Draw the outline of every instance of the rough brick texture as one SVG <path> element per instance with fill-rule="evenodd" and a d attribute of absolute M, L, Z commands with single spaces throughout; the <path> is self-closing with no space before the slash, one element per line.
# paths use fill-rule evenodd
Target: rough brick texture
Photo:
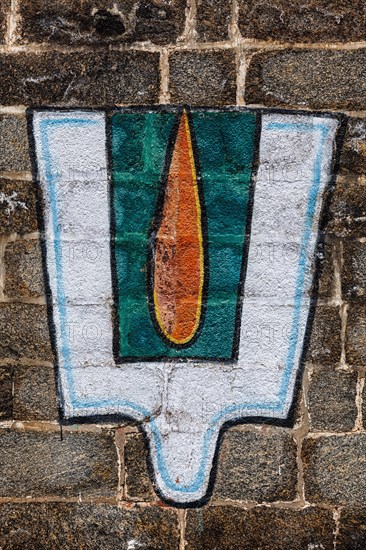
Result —
<path fill-rule="evenodd" d="M 341 329 L 341 319 L 338 308 L 334 307 L 319 306 L 316 310 L 312 326 L 309 348 L 307 354 L 308 360 L 314 363 L 331 364 L 336 364 L 340 360 L 341 352 L 341 343 L 340 339 Z"/>
<path fill-rule="evenodd" d="M 47 0 L 25 0 L 20 3 L 19 12 L 21 20 L 20 25 L 20 43 L 35 42 L 39 43 L 76 44 L 127 43 L 139 41 L 150 41 L 156 44 L 167 44 L 175 41 L 184 29 L 184 20 L 186 0 L 149 0 L 107 1 L 62 0 L 56 3 L 51 3 Z"/>
<path fill-rule="evenodd" d="M 232 51 L 205 51 L 189 52 L 183 51 L 172 54 L 170 58 L 170 85 L 171 101 L 174 103 L 191 103 L 197 105 L 222 105 L 235 103 L 236 91 L 235 57 Z"/>
<path fill-rule="evenodd" d="M 158 100 L 159 84 L 159 55 L 155 53 L 130 51 L 126 52 L 93 52 L 91 59 L 91 53 L 67 53 L 49 52 L 41 54 L 28 53 L 24 54 L 0 54 L 0 104 L 7 105 L 15 104 L 52 105 L 104 106 L 123 103 L 154 103 Z"/>
<path fill-rule="evenodd" d="M 58 412 L 55 381 L 54 367 L 43 367 L 39 366 L 17 366 L 14 371 L 14 396 L 13 415 L 15 419 L 24 420 L 57 421 L 59 416 Z"/>
<path fill-rule="evenodd" d="M 156 498 L 148 473 L 147 466 L 147 450 L 145 438 L 140 434 L 130 434 L 126 436 L 126 441 L 124 449 L 124 462 L 126 470 L 126 482 L 125 480 L 127 497 L 134 500 L 152 500 Z"/>
<path fill-rule="evenodd" d="M 11 366 L 1 366 L 0 369 L 0 421 L 9 419 L 12 417 L 13 407 L 13 397 L 12 393 L 13 377 L 13 370 Z"/>
<path fill-rule="evenodd" d="M 2 431 L 0 435 L 0 468 L 1 472 L 0 481 L 0 495 L 18 497 L 55 495 L 62 497 L 79 496 L 83 497 L 100 496 L 115 496 L 118 482 L 118 468 L 116 458 L 116 451 L 113 440 L 110 435 L 87 433 L 63 433 L 63 440 L 60 433 L 26 433 L 10 431 Z"/>
<path fill-rule="evenodd" d="M 200 41 L 207 42 L 212 42 L 224 40 L 227 40 L 229 36 L 229 26 L 232 14 L 231 3 L 224 0 L 197 0 L 197 18 L 196 29 Z"/>
<path fill-rule="evenodd" d="M 356 367 L 363 367 L 366 363 L 366 304 L 355 305 L 357 304 L 351 304 L 347 311 L 347 316 L 346 339 L 345 345 L 346 359 L 347 363 Z"/>
<path fill-rule="evenodd" d="M 340 522 L 340 526 L 336 541 L 337 541 L 337 548 L 357 550 L 363 550 L 366 545 L 366 508 L 361 507 L 359 508 L 344 508 L 341 513 Z"/>
<path fill-rule="evenodd" d="M 5 282 L 4 291 L 6 296 L 10 298 L 31 297 L 39 297 L 44 294 L 42 262 L 40 246 L 38 241 L 34 240 L 21 241 L 10 243 L 6 246 L 4 259 L 5 267 Z"/>
<path fill-rule="evenodd" d="M 0 178 L 0 235 L 5 235 L 13 233 L 28 233 L 36 231 L 38 227 L 36 211 L 36 193 L 34 185 L 30 182 L 16 181 L 11 181 L 6 179 Z"/>
<path fill-rule="evenodd" d="M 8 17 L 10 10 L 11 0 L 2 0 L 2 1 L 0 5 L 0 44 L 4 44 L 6 41 L 6 37 L 8 25 Z"/>
<path fill-rule="evenodd" d="M 293 500 L 296 496 L 297 475 L 296 456 L 296 446 L 290 434 L 285 433 L 265 434 L 231 430 L 226 433 L 220 446 L 217 476 L 214 495 L 217 498 L 262 502 L 271 502 L 279 500 Z"/>
<path fill-rule="evenodd" d="M 365 40 L 366 35 L 365 28 L 365 8 L 362 0 L 347 2 L 343 0 L 336 0 L 330 3 L 329 0 L 311 0 L 305 3 L 300 0 L 277 0 L 273 1 L 253 0 L 239 0 L 239 28 L 244 38 L 253 38 L 261 40 L 272 40 L 286 42 L 310 43 L 315 42 L 344 42 Z"/>
<path fill-rule="evenodd" d="M 310 418 L 311 431 L 323 431 L 340 432 L 353 430 L 357 416 L 356 399 L 356 393 L 357 373 L 349 373 L 326 368 L 317 369 L 312 373 L 308 395 L 308 403 Z"/>
<path fill-rule="evenodd" d="M 366 434 L 361 434 L 342 436 L 324 436 L 317 438 L 307 438 L 303 444 L 303 453 L 305 492 L 307 500 L 313 503 L 324 503 L 336 505 L 357 505 L 366 504 L 366 480 L 364 474 L 366 463 Z"/>
<path fill-rule="evenodd" d="M 117 548 L 131 548 L 132 540 L 142 548 L 148 548 L 152 550 L 179 550 L 179 539 L 177 515 L 174 511 L 164 508 L 120 508 L 108 505 L 70 504 L 58 503 L 37 503 L 35 504 L 0 504 L 1 521 L 0 526 L 0 537 L 3 550 L 8 550 L 20 547 L 27 550 L 38 548 L 48 548 L 55 550 L 61 547 L 66 547 L 71 550 L 86 548 L 109 550 Z"/>
<path fill-rule="evenodd" d="M 0 115 L 0 171 L 11 171 L 15 172 L 30 171 L 31 168 L 29 154 L 29 147 L 27 133 L 26 120 L 24 116 L 12 115 Z"/>
<path fill-rule="evenodd" d="M 288 50 L 258 54 L 253 56 L 246 79 L 245 100 L 247 104 L 262 104 L 268 106 L 301 107 L 310 107 L 316 109 L 344 109 L 355 110 L 364 109 L 366 98 L 365 57 L 365 49 L 352 51 L 308 50 Z"/>
<path fill-rule="evenodd" d="M 317 508 L 308 508 L 304 510 L 298 510 L 259 508 L 248 510 L 227 506 L 188 511 L 187 519 L 186 536 L 188 550 L 205 550 L 209 548 L 218 548 L 222 550 L 230 550 L 237 548 L 248 550 L 255 548 L 267 549 L 284 548 L 291 550 L 309 548 L 323 548 L 327 550 L 333 549 L 333 535 L 334 523 L 331 511 Z"/>

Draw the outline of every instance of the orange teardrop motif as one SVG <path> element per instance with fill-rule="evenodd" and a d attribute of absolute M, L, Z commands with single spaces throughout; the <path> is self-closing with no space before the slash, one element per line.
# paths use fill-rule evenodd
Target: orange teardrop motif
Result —
<path fill-rule="evenodd" d="M 167 177 L 161 220 L 154 242 L 153 289 L 154 311 L 156 320 L 162 333 L 168 341 L 176 345 L 185 345 L 191 341 L 199 327 L 202 314 L 202 298 L 204 282 L 204 253 L 202 229 L 202 214 L 189 121 L 185 110 L 180 120 Z"/>

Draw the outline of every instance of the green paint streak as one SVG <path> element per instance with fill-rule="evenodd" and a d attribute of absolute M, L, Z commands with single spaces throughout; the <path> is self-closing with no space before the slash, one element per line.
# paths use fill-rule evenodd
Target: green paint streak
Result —
<path fill-rule="evenodd" d="M 209 279 L 207 307 L 205 321 L 198 339 L 188 348 L 177 350 L 171 348 L 162 341 L 154 329 L 148 310 L 146 278 L 146 266 L 150 232 L 165 160 L 168 139 L 176 117 L 175 113 L 118 113 L 112 117 L 112 149 L 115 215 L 116 219 L 116 262 L 119 287 L 120 353 L 122 357 L 152 357 L 157 356 L 227 358 L 231 358 L 238 289 L 244 241 L 250 179 L 252 168 L 255 115 L 247 112 L 205 112 L 193 112 L 193 122 L 198 150 L 198 159 L 202 178 L 208 225 Z"/>

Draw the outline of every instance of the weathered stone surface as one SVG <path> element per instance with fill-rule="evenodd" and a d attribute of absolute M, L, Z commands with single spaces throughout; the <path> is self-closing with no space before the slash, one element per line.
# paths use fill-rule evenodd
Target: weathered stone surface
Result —
<path fill-rule="evenodd" d="M 146 460 L 148 452 L 146 444 L 142 435 L 140 434 L 130 434 L 126 436 L 126 441 L 124 449 L 124 462 L 126 470 L 126 476 L 125 481 L 127 488 L 127 496 L 130 498 L 142 500 L 151 500 L 156 498 L 148 473 Z"/>
<path fill-rule="evenodd" d="M 49 52 L 40 54 L 30 53 L 4 54 L 0 55 L 0 103 L 4 105 L 19 104 L 45 104 L 101 106 L 125 103 L 138 104 L 157 102 L 159 90 L 159 54 L 142 51 L 109 52 L 108 51 L 88 53 L 69 53 Z"/>
<path fill-rule="evenodd" d="M 366 362 L 366 306 L 362 305 L 350 304 L 347 311 L 346 342 L 345 341 L 346 355 L 346 362 L 354 366 L 365 366 Z"/>
<path fill-rule="evenodd" d="M 352 51 L 344 50 L 294 50 L 288 49 L 281 51 L 261 53 L 254 55 L 250 64 L 246 79 L 245 98 L 246 104 L 262 104 L 268 106 L 279 106 L 306 107 L 330 109 L 341 109 L 360 110 L 365 107 L 366 97 L 366 77 L 365 58 L 366 50 L 360 49 Z"/>
<path fill-rule="evenodd" d="M 304 439 L 302 452 L 305 484 L 305 498 L 312 503 L 320 502 L 337 505 L 358 505 L 366 503 L 366 479 L 364 474 L 366 466 L 366 434 L 357 434 L 353 435 L 333 436 Z"/>
<path fill-rule="evenodd" d="M 330 206 L 329 217 L 329 222 L 327 226 L 327 231 L 339 237 L 362 237 L 366 235 L 366 185 L 363 184 L 352 178 L 347 177 L 338 179 L 334 196 Z"/>
<path fill-rule="evenodd" d="M 11 3 L 11 0 L 2 0 L 0 4 L 0 44 L 1 44 L 5 43 L 6 39 L 7 27 L 7 21 Z"/>
<path fill-rule="evenodd" d="M 13 370 L 11 366 L 1 366 L 0 369 L 0 420 L 6 420 L 12 418 L 13 408 L 13 397 L 12 392 L 13 374 Z"/>
<path fill-rule="evenodd" d="M 234 52 L 227 50 L 222 51 L 184 51 L 173 53 L 170 57 L 170 85 L 171 101 L 174 103 L 189 103 L 197 105 L 214 105 L 235 104 L 236 94 L 236 76 L 235 57 Z"/>
<path fill-rule="evenodd" d="M 19 7 L 20 19 L 20 43 L 38 42 L 45 42 L 63 44 L 84 44 L 115 43 L 137 41 L 150 41 L 157 44 L 167 44 L 174 41 L 184 31 L 186 0 L 124 0 L 120 1 L 104 0 L 62 0 L 56 3 L 45 0 L 26 0 L 21 2 Z"/>
<path fill-rule="evenodd" d="M 4 303 L 0 305 L 0 358 L 14 358 L 25 357 L 33 359 L 48 360 L 52 360 L 46 306 L 29 304 L 8 304 Z"/>
<path fill-rule="evenodd" d="M 31 168 L 29 154 L 29 148 L 27 134 L 26 120 L 24 116 L 12 115 L 0 115 L 0 171 L 30 171 Z"/>
<path fill-rule="evenodd" d="M 344 550 L 363 550 L 366 546 L 366 507 L 358 507 L 356 508 L 345 508 L 341 511 L 339 532 L 336 539 L 337 543 L 337 549 Z"/>
<path fill-rule="evenodd" d="M 5 249 L 5 286 L 4 291 L 6 296 L 14 298 L 21 297 L 41 297 L 44 293 L 42 261 L 40 246 L 38 240 L 28 240 L 9 243 Z"/>
<path fill-rule="evenodd" d="M 4 235 L 16 232 L 21 234 L 31 232 L 37 230 L 36 199 L 36 194 L 34 186 L 31 182 L 17 181 L 12 181 L 0 178 L 0 235 Z"/>
<path fill-rule="evenodd" d="M 366 175 L 366 118 L 351 118 L 348 122 L 347 130 L 345 136 L 340 159 L 340 165 L 339 169 L 341 174 L 362 175 Z"/>
<path fill-rule="evenodd" d="M 231 3 L 226 0 L 198 0 L 197 7 L 196 29 L 199 41 L 208 41 L 213 42 L 218 41 L 227 40 L 229 36 L 228 33 L 231 16 Z"/>
<path fill-rule="evenodd" d="M 317 548 L 328 550 L 333 549 L 333 535 L 334 523 L 331 510 L 308 508 L 300 510 L 261 508 L 256 508 L 249 510 L 227 506 L 217 506 L 188 511 L 185 537 L 187 542 L 186 550 L 199 550 L 214 549 L 227 550 L 238 549 L 242 550 L 265 549 L 271 550 L 278 549 L 295 550 Z"/>
<path fill-rule="evenodd" d="M 0 435 L 0 495 L 17 497 L 55 495 L 64 497 L 77 496 L 114 496 L 117 490 L 118 480 L 118 467 L 116 450 L 111 436 L 107 434 L 96 433 L 72 433 L 64 432 L 62 441 L 59 433 L 33 432 L 29 433 L 9 431 L 2 431 Z"/>
<path fill-rule="evenodd" d="M 356 393 L 357 373 L 338 372 L 325 367 L 325 369 L 317 369 L 312 373 L 309 389 L 308 398 L 308 402 L 310 418 L 310 429 L 313 431 L 331 431 L 336 432 L 349 431 L 353 429 L 357 415 L 357 410 L 355 401 L 356 397 Z"/>
<path fill-rule="evenodd" d="M 303 42 L 307 43 L 318 42 L 337 42 L 360 41 L 365 40 L 366 35 L 365 28 L 365 8 L 362 0 L 347 2 L 343 0 L 334 0 L 330 4 L 329 0 L 310 0 L 305 3 L 300 0 L 274 0 L 239 0 L 239 28 L 244 38 L 253 38 L 263 40 L 274 40 L 284 42 Z"/>
<path fill-rule="evenodd" d="M 335 291 L 335 262 L 338 254 L 340 256 L 339 243 L 335 240 L 330 240 L 330 239 L 318 247 L 317 254 L 320 260 L 319 264 L 320 270 L 320 274 L 318 290 L 318 297 L 325 299 L 330 299 L 334 297 Z"/>
<path fill-rule="evenodd" d="M 336 364 L 340 360 L 341 352 L 341 318 L 337 307 L 317 306 L 311 332 L 309 347 L 307 353 L 307 360 L 316 363 Z"/>
<path fill-rule="evenodd" d="M 14 418 L 20 420 L 30 420 L 53 421 L 58 419 L 58 414 L 54 367 L 28 366 L 17 366 L 14 371 Z"/>
<path fill-rule="evenodd" d="M 291 435 L 287 433 L 264 434 L 260 433 L 238 431 L 234 430 L 228 430 L 224 436 L 220 447 L 216 482 L 214 489 L 215 498 L 226 498 L 234 500 L 243 500 L 260 502 L 295 499 L 297 482 L 296 447 Z"/>
<path fill-rule="evenodd" d="M 3 550 L 19 548 L 26 550 L 32 550 L 36 548 L 45 548 L 53 550 L 63 547 L 72 550 L 88 549 L 103 550 L 109 550 L 133 548 L 145 548 L 151 550 L 179 550 L 179 536 L 177 516 L 175 510 L 159 507 L 147 507 L 121 508 L 116 506 L 97 504 L 53 503 L 28 503 L 26 504 L 0 504 L 0 511 L 1 518 L 0 527 L 0 537 Z"/>
<path fill-rule="evenodd" d="M 365 301 L 366 295 L 366 243 L 360 242 L 349 242 L 345 241 L 343 245 L 343 256 L 342 279 L 342 295 L 345 300 Z"/>

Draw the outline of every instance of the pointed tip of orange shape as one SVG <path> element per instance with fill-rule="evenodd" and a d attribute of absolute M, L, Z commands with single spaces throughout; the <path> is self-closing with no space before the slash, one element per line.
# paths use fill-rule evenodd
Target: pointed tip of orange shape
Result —
<path fill-rule="evenodd" d="M 162 333 L 167 340 L 176 345 L 185 345 L 193 339 L 199 327 L 202 315 L 203 288 L 205 275 L 204 270 L 204 252 L 202 228 L 202 213 L 190 127 L 187 113 L 185 108 L 182 113 L 174 143 L 164 194 L 162 214 L 154 245 L 153 286 L 154 308 L 155 318 Z"/>

